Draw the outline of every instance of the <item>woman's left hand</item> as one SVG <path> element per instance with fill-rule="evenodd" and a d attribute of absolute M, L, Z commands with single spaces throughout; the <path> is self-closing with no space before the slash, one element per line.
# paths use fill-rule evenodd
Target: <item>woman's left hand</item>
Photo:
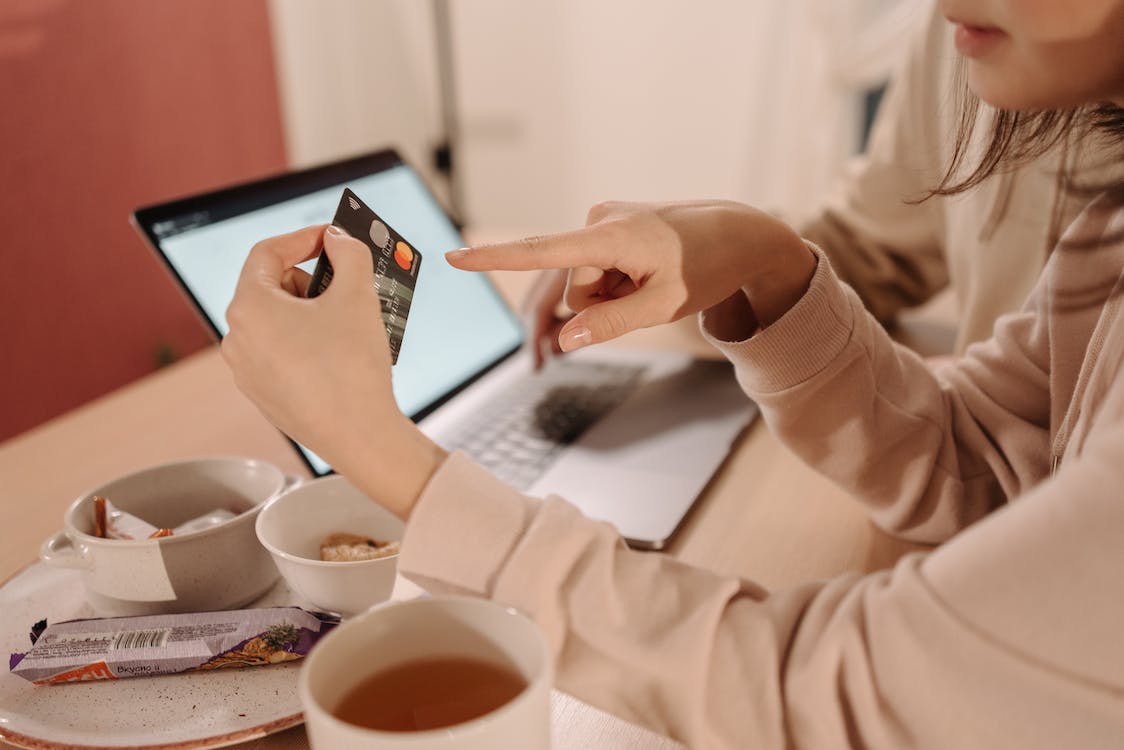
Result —
<path fill-rule="evenodd" d="M 405 518 L 424 484 L 444 455 L 399 410 L 392 394 L 390 354 L 379 298 L 373 284 L 373 264 L 368 247 L 337 229 L 320 225 L 266 240 L 255 245 L 247 259 L 226 317 L 231 329 L 221 347 L 238 386 L 276 427 L 311 449 L 386 506 Z M 305 299 L 309 276 L 294 266 L 316 256 L 323 245 L 333 267 L 332 284 L 315 299 Z"/>

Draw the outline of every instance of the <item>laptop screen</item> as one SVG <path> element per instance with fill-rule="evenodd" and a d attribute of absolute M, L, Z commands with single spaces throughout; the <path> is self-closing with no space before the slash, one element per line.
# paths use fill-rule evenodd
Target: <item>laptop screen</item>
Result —
<path fill-rule="evenodd" d="M 262 239 L 332 219 L 344 187 L 349 187 L 423 254 L 423 261 L 398 362 L 392 370 L 393 389 L 401 410 L 416 420 L 520 346 L 523 335 L 521 324 L 484 275 L 455 270 L 444 261 L 444 252 L 464 245 L 456 228 L 417 173 L 389 150 L 368 156 L 137 211 L 135 219 L 220 337 L 229 330 L 225 318 L 243 264 L 252 246 Z M 331 468 L 311 451 L 299 446 L 316 474 L 326 473 Z M 311 272 L 315 258 L 304 265 Z"/>

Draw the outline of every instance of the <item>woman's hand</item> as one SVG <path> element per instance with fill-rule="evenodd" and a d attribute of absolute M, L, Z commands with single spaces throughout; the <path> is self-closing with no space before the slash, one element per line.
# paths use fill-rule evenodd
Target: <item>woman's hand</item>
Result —
<path fill-rule="evenodd" d="M 567 272 L 563 269 L 551 269 L 540 272 L 522 302 L 521 311 L 527 335 L 525 347 L 532 356 L 534 369 L 540 369 L 549 355 L 561 353 L 558 337 L 565 323 L 572 318 L 572 314 L 560 315 L 558 309 L 562 302 L 567 282 Z"/>
<path fill-rule="evenodd" d="M 231 329 L 221 349 L 239 387 L 273 424 L 294 439 L 312 449 L 378 501 L 405 518 L 425 483 L 445 454 L 423 436 L 399 410 L 393 397 L 389 348 L 378 295 L 373 284 L 373 266 L 369 248 L 334 227 L 315 226 L 257 243 L 248 257 L 226 317 Z M 326 291 L 314 299 L 305 299 L 309 276 L 294 266 L 317 255 L 322 245 L 333 265 L 333 281 Z"/>
<path fill-rule="evenodd" d="M 731 314 L 724 319 L 738 321 L 737 330 L 722 331 L 732 338 L 750 336 L 756 327 L 769 325 L 781 316 L 805 293 L 815 269 L 816 257 L 786 224 L 767 214 L 730 201 L 663 204 L 604 203 L 592 208 L 586 228 L 568 233 L 454 251 L 445 256 L 454 267 L 472 271 L 501 270 L 569 269 L 565 301 L 578 314 L 563 326 L 557 338 L 562 352 L 611 339 L 635 329 L 665 323 L 720 305 Z"/>

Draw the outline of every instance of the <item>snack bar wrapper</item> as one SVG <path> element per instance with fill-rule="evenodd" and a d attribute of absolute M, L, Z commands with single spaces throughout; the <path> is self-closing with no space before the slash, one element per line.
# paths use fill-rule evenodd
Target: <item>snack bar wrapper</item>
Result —
<path fill-rule="evenodd" d="M 33 647 L 26 654 L 11 654 L 11 672 L 39 685 L 179 673 L 275 664 L 303 658 L 320 638 L 340 621 L 335 615 L 308 612 L 295 606 L 211 612 L 77 620 L 49 625 L 37 635 L 32 631 Z"/>

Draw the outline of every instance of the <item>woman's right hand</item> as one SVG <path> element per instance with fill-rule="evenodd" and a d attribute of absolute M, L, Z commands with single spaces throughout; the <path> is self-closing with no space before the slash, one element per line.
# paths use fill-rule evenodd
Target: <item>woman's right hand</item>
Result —
<path fill-rule="evenodd" d="M 393 395 L 390 352 L 377 291 L 372 281 L 374 267 L 368 247 L 335 227 L 319 225 L 264 240 L 252 247 L 226 315 L 231 329 L 222 342 L 222 351 L 237 385 L 275 426 L 314 450 L 371 497 L 403 518 L 407 518 L 423 488 L 445 457 L 445 452 L 425 436 L 399 409 Z M 316 257 L 323 247 L 333 266 L 332 284 L 319 297 L 306 298 L 309 277 L 297 264 Z"/>
<path fill-rule="evenodd" d="M 563 301 L 567 280 L 567 273 L 565 269 L 551 269 L 538 272 L 537 277 L 522 302 L 521 309 L 527 336 L 525 347 L 532 356 L 534 369 L 541 369 L 549 354 L 561 354 L 558 337 L 564 325 L 571 318 L 573 314 L 560 314 L 559 309 Z"/>
<path fill-rule="evenodd" d="M 591 209 L 586 228 L 566 233 L 453 251 L 445 255 L 452 266 L 465 270 L 566 270 L 565 303 L 578 313 L 562 326 L 557 339 L 561 352 L 609 340 L 632 330 L 669 322 L 721 304 L 733 314 L 722 317 L 738 321 L 737 329 L 719 332 L 732 338 L 747 337 L 759 326 L 767 326 L 784 314 L 805 292 L 816 267 L 816 257 L 790 227 L 769 214 L 732 202 L 710 201 L 660 204 L 604 203 Z M 537 304 L 547 304 L 545 294 Z M 557 285 L 560 274 L 552 277 Z"/>

